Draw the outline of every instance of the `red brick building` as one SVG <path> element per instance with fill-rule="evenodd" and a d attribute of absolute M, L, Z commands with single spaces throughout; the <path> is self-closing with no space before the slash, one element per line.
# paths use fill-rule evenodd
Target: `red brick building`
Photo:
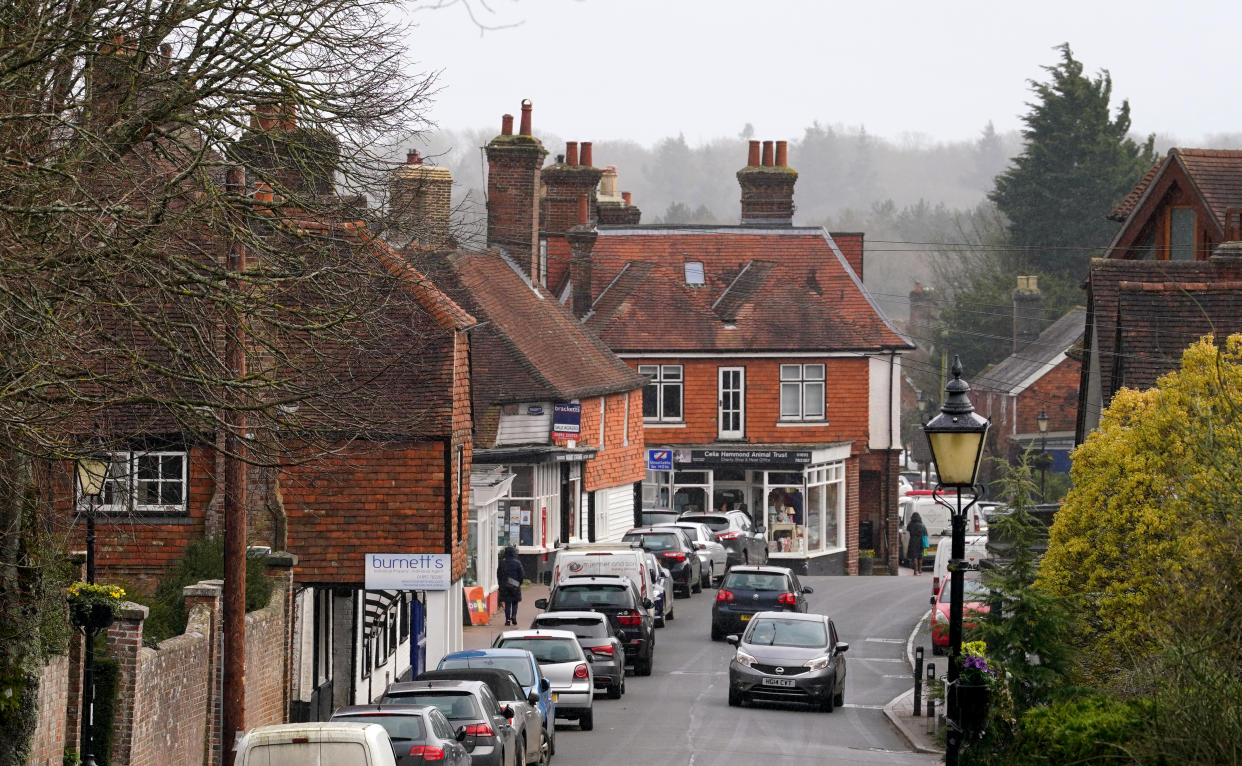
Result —
<path fill-rule="evenodd" d="M 889 324 L 862 284 L 863 236 L 792 225 L 795 172 L 787 165 L 785 144 L 752 142 L 749 163 L 738 174 L 742 199 L 742 226 L 640 226 L 623 196 L 620 205 L 609 187 L 606 206 L 595 192 L 589 145 L 569 145 L 562 159 L 544 171 L 546 197 L 559 203 L 547 213 L 538 243 L 522 244 L 533 280 L 550 287 L 603 342 L 649 381 L 644 391 L 642 417 L 649 460 L 642 490 L 644 507 L 717 508 L 726 503 L 747 510 L 769 537 L 769 557 L 810 573 L 855 573 L 859 542 L 896 560 L 896 464 L 900 453 L 899 392 L 901 357 L 913 345 Z M 527 225 L 501 225 L 496 216 L 526 215 L 506 197 L 490 195 L 489 228 L 526 232 Z M 571 217 L 565 201 L 577 193 L 578 213 Z"/>

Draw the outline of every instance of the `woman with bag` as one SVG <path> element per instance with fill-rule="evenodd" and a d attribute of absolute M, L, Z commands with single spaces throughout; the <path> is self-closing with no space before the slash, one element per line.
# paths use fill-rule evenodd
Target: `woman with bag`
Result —
<path fill-rule="evenodd" d="M 918 512 L 913 512 L 906 528 L 909 535 L 907 555 L 916 576 L 921 575 L 923 553 L 928 543 L 927 530 Z"/>
<path fill-rule="evenodd" d="M 497 568 L 497 580 L 499 584 L 498 595 L 499 602 L 504 605 L 505 613 L 505 626 L 517 625 L 517 615 L 518 605 L 521 600 L 521 587 L 525 574 L 523 566 L 517 557 L 517 549 L 511 545 L 505 548 L 504 557 Z"/>

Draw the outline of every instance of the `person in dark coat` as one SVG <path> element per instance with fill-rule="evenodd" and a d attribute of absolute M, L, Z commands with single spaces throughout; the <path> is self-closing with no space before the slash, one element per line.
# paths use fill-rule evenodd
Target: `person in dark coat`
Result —
<path fill-rule="evenodd" d="M 497 580 L 499 584 L 498 599 L 505 609 L 505 626 L 516 625 L 518 605 L 521 600 L 521 584 L 525 576 L 524 568 L 517 557 L 517 549 L 511 545 L 505 548 L 503 558 L 497 568 Z"/>
<path fill-rule="evenodd" d="M 922 521 L 919 513 L 913 512 L 906 528 L 909 535 L 907 555 L 916 576 L 922 575 L 922 561 L 924 549 L 923 543 L 927 533 L 926 527 Z"/>

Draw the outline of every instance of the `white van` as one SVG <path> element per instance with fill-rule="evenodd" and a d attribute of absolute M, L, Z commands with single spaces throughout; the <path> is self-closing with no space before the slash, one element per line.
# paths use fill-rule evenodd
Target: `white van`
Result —
<path fill-rule="evenodd" d="M 940 587 L 947 584 L 949 575 L 947 565 L 951 555 L 951 536 L 946 535 L 938 541 L 932 568 L 931 595 L 930 604 L 935 605 Z M 965 560 L 972 569 L 977 569 L 981 561 L 989 557 L 986 546 L 988 539 L 987 535 L 968 534 L 965 538 Z"/>
<path fill-rule="evenodd" d="M 652 583 L 658 581 L 658 572 L 651 572 L 645 549 L 615 544 L 578 544 L 558 550 L 552 571 L 552 583 L 558 583 L 573 576 L 586 575 L 625 576 L 635 583 L 642 598 L 654 600 Z"/>
<path fill-rule="evenodd" d="M 899 525 L 900 557 L 904 562 L 909 546 L 909 534 L 906 528 L 912 514 L 917 511 L 927 531 L 929 546 L 925 549 L 923 559 L 925 570 L 933 562 L 941 535 L 947 538 L 952 534 L 950 513 L 948 508 L 938 503 L 930 490 L 914 490 L 899 499 Z M 976 504 L 966 511 L 966 535 L 987 535 L 988 524 L 981 508 Z M 942 499 L 951 504 L 956 504 L 956 495 L 941 494 Z M 963 496 L 963 504 L 968 503 L 970 498 Z"/>
<path fill-rule="evenodd" d="M 236 766 L 396 766 L 393 748 L 389 737 L 382 725 L 370 723 L 327 722 L 309 722 L 256 727 L 244 735 L 238 744 Z"/>

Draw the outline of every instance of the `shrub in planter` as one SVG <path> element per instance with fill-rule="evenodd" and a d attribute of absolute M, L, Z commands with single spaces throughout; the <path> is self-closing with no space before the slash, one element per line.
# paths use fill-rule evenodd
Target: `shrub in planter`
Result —
<path fill-rule="evenodd" d="M 66 590 L 66 595 L 69 606 L 71 622 L 76 626 L 95 629 L 106 628 L 119 615 L 122 601 L 126 594 L 125 590 L 115 585 L 92 584 L 79 581 L 72 584 Z"/>

